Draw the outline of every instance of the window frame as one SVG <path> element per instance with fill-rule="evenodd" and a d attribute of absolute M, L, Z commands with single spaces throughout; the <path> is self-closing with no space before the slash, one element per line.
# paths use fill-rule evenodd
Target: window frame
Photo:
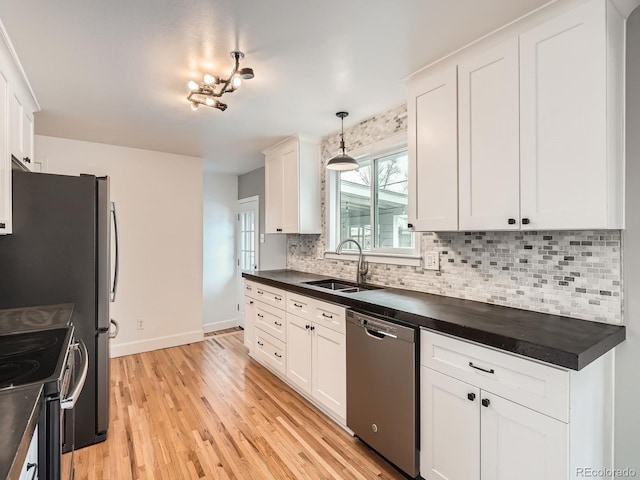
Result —
<path fill-rule="evenodd" d="M 340 171 L 326 170 L 326 188 L 327 192 L 326 213 L 326 236 L 327 240 L 325 256 L 329 258 L 340 258 L 334 251 L 339 241 L 340 229 L 339 221 L 340 195 L 340 185 L 339 181 Z M 408 155 L 408 144 L 406 134 L 400 134 L 349 152 L 358 162 L 371 161 L 372 175 L 376 160 L 405 151 Z M 403 264 L 413 265 L 420 262 L 420 237 L 413 232 L 413 248 L 383 248 L 375 247 L 362 251 L 369 261 L 380 263 Z M 375 213 L 375 199 L 377 195 L 377 189 L 372 181 L 371 187 L 371 200 L 370 210 L 372 232 L 377 228 L 377 221 Z M 347 244 L 342 254 L 353 255 L 358 254 L 357 249 L 347 248 L 353 245 Z M 372 235 L 372 245 L 375 245 L 375 239 Z M 407 258 L 408 262 L 402 260 Z"/>

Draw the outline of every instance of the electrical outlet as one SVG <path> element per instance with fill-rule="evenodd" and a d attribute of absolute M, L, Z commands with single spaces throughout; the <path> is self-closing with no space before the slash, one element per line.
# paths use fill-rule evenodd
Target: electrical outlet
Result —
<path fill-rule="evenodd" d="M 430 252 L 425 252 L 424 257 L 424 270 L 429 270 L 440 271 L 440 257 L 438 251 L 432 251 Z"/>
<path fill-rule="evenodd" d="M 137 323 L 137 329 L 139 330 L 143 330 L 144 328 L 144 320 L 138 320 Z"/>
<path fill-rule="evenodd" d="M 259 237 L 259 242 L 261 243 L 265 243 L 265 234 L 263 233 L 261 233 Z"/>

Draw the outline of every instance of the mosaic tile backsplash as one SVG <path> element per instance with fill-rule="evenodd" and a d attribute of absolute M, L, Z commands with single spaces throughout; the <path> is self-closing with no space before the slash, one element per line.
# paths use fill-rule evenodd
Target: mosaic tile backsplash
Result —
<path fill-rule="evenodd" d="M 497 232 L 457 232 L 416 234 L 420 236 L 421 252 L 440 251 L 440 271 L 426 271 L 421 267 L 415 267 L 370 263 L 367 281 L 374 284 L 419 291 L 588 320 L 612 323 L 622 323 L 621 248 L 621 232 L 616 230 L 601 231 Z M 356 278 L 356 262 L 321 258 L 325 249 L 324 235 L 287 235 L 287 268 L 352 280 Z M 355 148 L 376 142 L 406 130 L 406 106 L 400 106 L 345 130 L 345 141 L 348 147 Z M 334 134 L 323 139 L 321 149 L 323 159 L 330 158 L 335 152 L 340 134 Z M 325 169 L 320 164 L 321 174 L 321 200 L 323 232 L 325 223 Z"/>

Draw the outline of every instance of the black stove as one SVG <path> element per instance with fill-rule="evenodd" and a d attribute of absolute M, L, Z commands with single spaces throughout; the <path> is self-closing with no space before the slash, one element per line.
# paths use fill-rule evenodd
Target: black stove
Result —
<path fill-rule="evenodd" d="M 38 382 L 45 383 L 45 394 L 59 393 L 67 352 L 73 332 L 72 328 L 67 327 L 32 331 L 0 336 L 0 389 L 25 385 Z"/>

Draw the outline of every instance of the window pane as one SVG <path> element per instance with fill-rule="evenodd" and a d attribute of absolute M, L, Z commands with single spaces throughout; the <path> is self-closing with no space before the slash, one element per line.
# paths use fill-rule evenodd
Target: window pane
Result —
<path fill-rule="evenodd" d="M 413 233 L 407 229 L 408 217 L 408 156 L 406 151 L 395 154 L 380 158 L 375 161 L 375 169 L 376 201 L 374 210 L 376 218 L 376 232 L 375 247 L 380 248 L 413 248 Z"/>
<path fill-rule="evenodd" d="M 371 209 L 371 161 L 363 161 L 357 170 L 339 172 L 339 240 L 341 241 L 347 238 L 355 238 L 365 250 L 370 250 L 372 246 Z M 345 244 L 345 249 L 355 249 L 353 243 Z"/>

